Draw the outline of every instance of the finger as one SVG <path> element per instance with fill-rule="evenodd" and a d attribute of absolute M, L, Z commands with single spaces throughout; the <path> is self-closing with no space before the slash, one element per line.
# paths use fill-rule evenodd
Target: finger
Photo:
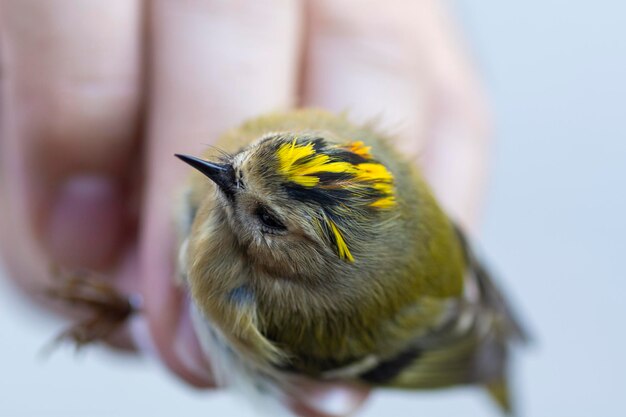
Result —
<path fill-rule="evenodd" d="M 483 106 L 482 100 L 477 102 L 473 90 L 473 74 L 461 50 L 450 33 L 451 29 L 437 1 L 414 2 L 403 0 L 382 1 L 378 0 L 362 1 L 352 0 L 337 2 L 330 0 L 319 0 L 309 2 L 310 15 L 303 91 L 303 104 L 329 108 L 337 111 L 348 110 L 351 117 L 357 121 L 370 120 L 378 115 L 380 128 L 396 138 L 398 147 L 406 154 L 419 159 L 435 188 L 444 205 L 457 217 L 473 215 L 470 203 L 482 178 L 481 164 L 485 145 L 481 139 L 461 129 L 474 127 L 455 120 L 474 108 Z M 441 131 L 450 131 L 446 123 L 459 124 L 459 131 L 445 138 L 435 133 L 435 122 Z M 474 151 L 456 153 L 448 148 L 459 143 Z M 458 107 L 453 110 L 445 107 L 441 103 L 452 104 Z M 444 172 L 448 179 L 439 180 Z"/>
<path fill-rule="evenodd" d="M 394 132 L 405 151 L 415 154 L 422 148 L 424 137 L 423 133 L 430 86 L 423 75 L 424 69 L 419 56 L 413 26 L 413 16 L 419 8 L 419 2 L 395 1 L 388 2 L 351 0 L 339 2 L 330 0 L 309 1 L 309 29 L 307 36 L 303 86 L 303 103 L 307 106 L 318 106 L 337 111 L 347 110 L 351 118 L 357 121 L 369 121 L 375 118 L 384 130 Z"/>
<path fill-rule="evenodd" d="M 135 162 L 131 158 L 138 132 L 141 77 L 140 47 L 141 19 L 140 0 L 102 0 L 78 3 L 70 0 L 5 0 L 0 4 L 2 23 L 4 28 L 3 73 L 5 88 L 2 105 L 5 141 L 11 143 L 2 155 L 5 165 L 10 159 L 11 169 L 6 173 L 16 185 L 11 188 L 11 202 L 22 205 L 25 210 L 14 210 L 18 222 L 28 226 L 21 233 L 33 231 L 45 249 L 45 254 L 64 265 L 97 268 L 111 264 L 122 241 L 126 220 L 125 205 L 126 177 Z"/>
<path fill-rule="evenodd" d="M 1 154 L 2 150 L 1 148 L 3 140 L 4 134 L 2 130 L 3 99 L 4 95 L 5 76 L 4 75 L 4 63 L 3 65 L 4 56 L 3 52 L 4 48 L 4 36 L 3 23 L 4 19 L 2 15 L 2 8 L 0 3 L 0 182 L 2 179 L 2 166 L 1 168 L 2 161 Z"/>
<path fill-rule="evenodd" d="M 467 52 L 468 48 L 463 44 L 461 35 L 456 31 L 457 25 L 440 1 L 429 1 L 428 11 L 420 21 L 421 41 L 421 48 L 424 52 L 424 58 L 428 63 L 429 78 L 432 79 L 433 91 L 431 110 L 432 117 L 425 134 L 428 138 L 422 159 L 425 173 L 443 205 L 447 208 L 452 218 L 456 220 L 467 230 L 476 229 L 483 200 L 491 140 L 490 117 L 483 90 Z"/>
<path fill-rule="evenodd" d="M 174 344 L 181 317 L 173 312 L 187 313 L 174 286 L 175 272 L 173 264 L 176 238 L 172 225 L 173 208 L 176 204 L 176 191 L 182 184 L 187 168 L 173 157 L 174 153 L 198 153 L 225 130 L 256 114 L 290 106 L 293 101 L 300 31 L 298 1 L 268 0 L 252 2 L 226 2 L 214 0 L 194 0 L 184 2 L 161 0 L 152 3 L 152 43 L 151 111 L 149 118 L 148 181 L 142 216 L 142 271 L 144 296 L 151 331 L 162 358 L 172 370 L 184 377 L 203 367 L 201 363 L 195 366 L 182 358 Z"/>

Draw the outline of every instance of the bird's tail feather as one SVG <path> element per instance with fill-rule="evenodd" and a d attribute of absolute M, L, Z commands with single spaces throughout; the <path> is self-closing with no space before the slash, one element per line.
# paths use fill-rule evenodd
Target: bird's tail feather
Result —
<path fill-rule="evenodd" d="M 507 379 L 504 375 L 486 384 L 485 387 L 490 397 L 502 412 L 507 416 L 515 416 L 514 406 Z"/>

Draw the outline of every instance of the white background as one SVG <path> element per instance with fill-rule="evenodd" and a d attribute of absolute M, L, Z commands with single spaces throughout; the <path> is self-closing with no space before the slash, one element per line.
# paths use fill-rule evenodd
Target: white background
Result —
<path fill-rule="evenodd" d="M 617 1 L 528 0 L 519 2 L 457 0 L 456 9 L 485 79 L 496 115 L 497 145 L 481 245 L 531 326 L 536 339 L 535 346 L 521 354 L 516 381 L 525 416 L 626 416 L 626 335 L 624 298 L 626 291 L 626 218 L 626 5 Z M 64 348 L 42 361 L 40 351 L 61 324 L 35 313 L 0 279 L 0 416 L 189 416 L 254 415 L 243 400 L 221 392 L 198 392 L 181 385 L 153 363 L 116 356 L 97 348 L 76 357 Z M 362 416 L 497 416 L 481 392 L 471 389 L 457 389 L 438 393 L 377 393 L 365 408 Z"/>

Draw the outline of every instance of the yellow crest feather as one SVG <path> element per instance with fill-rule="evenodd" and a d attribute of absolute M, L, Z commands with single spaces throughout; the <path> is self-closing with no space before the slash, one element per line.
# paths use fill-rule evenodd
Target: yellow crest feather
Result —
<path fill-rule="evenodd" d="M 370 152 L 372 147 L 366 145 L 361 141 L 354 141 L 356 142 L 351 142 L 347 144 L 344 148 L 366 159 L 372 159 Z"/>
<path fill-rule="evenodd" d="M 289 180 L 305 187 L 315 187 L 319 182 L 319 178 L 314 174 L 325 173 L 354 173 L 355 169 L 353 165 L 347 162 L 339 161 L 332 161 L 328 155 L 321 153 L 316 153 L 311 142 L 303 144 L 297 144 L 295 138 L 291 143 L 287 143 L 280 146 L 277 153 L 279 162 L 279 171 Z M 304 160 L 306 162 L 299 162 Z"/>
<path fill-rule="evenodd" d="M 290 182 L 305 189 L 317 187 L 332 196 L 333 191 L 345 190 L 351 193 L 369 207 L 379 210 L 389 209 L 396 204 L 393 185 L 393 175 L 385 166 L 372 158 L 370 146 L 366 146 L 362 141 L 348 142 L 347 144 L 322 146 L 312 140 L 299 141 L 295 137 L 292 141 L 281 144 L 277 149 L 278 171 Z M 353 263 L 354 259 L 338 226 L 328 218 L 324 220 L 330 229 L 339 257 Z M 324 174 L 348 174 L 330 179 L 334 177 Z M 350 156 L 346 151 L 354 155 Z"/>
<path fill-rule="evenodd" d="M 328 220 L 328 224 L 329 224 L 334 235 L 339 256 L 342 259 L 348 260 L 350 262 L 354 262 L 354 259 L 340 231 L 333 221 Z"/>
<path fill-rule="evenodd" d="M 317 153 L 312 142 L 300 144 L 295 140 L 281 145 L 277 152 L 279 164 L 279 172 L 289 180 L 299 185 L 310 188 L 318 185 L 320 180 L 316 174 L 333 173 L 343 173 L 355 176 L 352 180 L 343 182 L 342 186 L 348 188 L 358 188 L 366 184 L 381 192 L 383 196 L 369 206 L 379 208 L 391 208 L 395 203 L 393 196 L 393 176 L 384 165 L 372 160 L 369 146 L 365 146 L 362 141 L 351 142 L 340 147 L 362 157 L 369 161 L 356 164 L 347 161 L 335 160 L 325 153 Z"/>

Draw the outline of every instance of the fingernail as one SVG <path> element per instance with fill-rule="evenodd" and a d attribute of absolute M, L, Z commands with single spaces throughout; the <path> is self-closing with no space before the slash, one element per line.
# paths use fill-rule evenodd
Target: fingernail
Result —
<path fill-rule="evenodd" d="M 129 329 L 132 340 L 136 348 L 143 354 L 158 361 L 160 358 L 158 351 L 150 333 L 147 321 L 141 314 L 133 316 L 129 324 Z"/>
<path fill-rule="evenodd" d="M 352 413 L 363 401 L 362 397 L 355 395 L 354 391 L 340 387 L 323 390 L 316 393 L 310 398 L 309 405 L 325 414 L 336 416 L 343 416 Z"/>
<path fill-rule="evenodd" d="M 188 331 L 180 329 L 174 342 L 173 349 L 177 359 L 176 373 L 194 386 L 201 388 L 210 388 L 215 386 L 208 363 L 202 359 L 199 345 L 196 339 L 190 340 Z M 131 337 L 135 347 L 143 354 L 161 364 L 165 363 L 164 357 L 161 355 L 151 334 L 147 320 L 144 315 L 136 315 L 131 320 L 129 324 L 129 329 Z"/>
<path fill-rule="evenodd" d="M 44 244 L 55 261 L 69 267 L 79 267 L 100 268 L 108 266 L 114 259 L 122 235 L 123 223 L 123 203 L 119 188 L 110 178 L 95 176 L 82 176 L 69 179 L 62 185 L 57 193 L 52 205 L 47 222 L 47 227 L 44 231 Z"/>

